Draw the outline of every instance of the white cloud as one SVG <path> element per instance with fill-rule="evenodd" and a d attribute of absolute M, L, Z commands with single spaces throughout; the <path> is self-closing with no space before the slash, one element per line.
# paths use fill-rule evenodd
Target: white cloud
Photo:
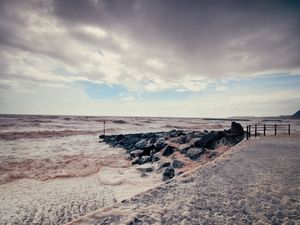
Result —
<path fill-rule="evenodd" d="M 89 26 L 85 25 L 81 27 L 81 30 L 85 33 L 91 35 L 96 38 L 100 38 L 101 39 L 107 37 L 108 35 L 107 31 L 105 31 L 105 30 L 98 27 L 93 26 Z"/>

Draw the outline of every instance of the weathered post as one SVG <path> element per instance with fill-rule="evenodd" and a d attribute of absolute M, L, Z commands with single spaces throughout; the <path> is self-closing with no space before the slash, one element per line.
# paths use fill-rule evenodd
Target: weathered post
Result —
<path fill-rule="evenodd" d="M 266 134 L 266 125 L 264 123 L 264 137 Z"/>
<path fill-rule="evenodd" d="M 290 124 L 288 124 L 288 133 L 290 136 Z"/>
<path fill-rule="evenodd" d="M 275 124 L 275 129 L 274 134 L 277 135 L 277 124 Z"/>
<path fill-rule="evenodd" d="M 247 127 L 246 138 L 249 139 L 249 126 L 247 124 Z"/>
<path fill-rule="evenodd" d="M 103 134 L 105 137 L 105 127 L 106 121 L 104 121 L 103 124 Z"/>
<path fill-rule="evenodd" d="M 257 125 L 255 123 L 255 138 L 257 135 Z"/>
<path fill-rule="evenodd" d="M 249 139 L 251 136 L 251 125 L 249 125 Z"/>

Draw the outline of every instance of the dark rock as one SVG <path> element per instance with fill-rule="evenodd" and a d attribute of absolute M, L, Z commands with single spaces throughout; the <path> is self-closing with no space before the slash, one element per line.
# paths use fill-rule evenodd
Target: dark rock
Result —
<path fill-rule="evenodd" d="M 118 135 L 117 135 L 115 140 L 118 142 L 119 142 L 125 138 L 126 137 L 122 134 Z"/>
<path fill-rule="evenodd" d="M 136 135 L 137 136 L 133 136 L 123 139 L 121 143 L 123 147 L 124 148 L 129 151 L 134 150 L 135 145 L 140 139 L 140 137 Z"/>
<path fill-rule="evenodd" d="M 152 157 L 148 156 L 143 156 L 139 159 L 141 159 L 140 162 L 140 164 L 149 163 L 147 162 L 152 162 Z"/>
<path fill-rule="evenodd" d="M 176 137 L 176 130 L 172 130 L 168 132 L 167 131 L 167 136 L 172 138 L 175 137 Z"/>
<path fill-rule="evenodd" d="M 182 168 L 186 165 L 184 163 L 179 160 L 175 159 L 174 161 L 173 159 L 172 166 L 174 168 Z"/>
<path fill-rule="evenodd" d="M 144 151 L 142 150 L 135 150 L 130 152 L 130 156 L 134 157 L 133 158 L 137 157 L 142 156 Z"/>
<path fill-rule="evenodd" d="M 185 134 L 183 131 L 184 130 L 174 130 L 176 129 L 172 130 L 168 132 L 167 131 L 167 136 L 171 138 L 177 137 L 182 135 L 186 135 Z"/>
<path fill-rule="evenodd" d="M 178 151 L 182 154 L 186 154 L 189 149 L 190 149 L 190 145 L 188 144 L 184 144 L 179 146 L 178 147 Z"/>
<path fill-rule="evenodd" d="M 145 177 L 149 176 L 149 175 L 145 173 L 141 173 L 141 177 Z"/>
<path fill-rule="evenodd" d="M 151 133 L 144 133 L 142 136 L 143 139 L 155 139 L 157 137 L 156 133 L 155 133 L 149 132 Z"/>
<path fill-rule="evenodd" d="M 100 139 L 104 139 L 105 137 L 105 135 L 100 135 L 99 137 Z"/>
<path fill-rule="evenodd" d="M 174 146 L 171 146 L 169 145 L 165 147 L 162 154 L 163 156 L 167 157 L 174 153 L 176 149 Z"/>
<path fill-rule="evenodd" d="M 186 156 L 186 157 L 191 158 L 189 159 L 195 160 L 199 158 L 204 152 L 205 154 L 205 149 L 203 148 L 191 148 L 187 151 Z"/>
<path fill-rule="evenodd" d="M 141 165 L 146 163 L 151 162 L 151 157 L 149 156 L 144 156 L 140 157 L 137 157 L 132 160 L 132 164 L 137 164 Z"/>
<path fill-rule="evenodd" d="M 130 162 L 134 165 L 135 164 L 139 164 L 140 158 L 138 157 L 136 157 Z"/>
<path fill-rule="evenodd" d="M 192 142 L 192 140 L 196 138 L 198 139 L 204 136 L 204 134 L 200 131 L 192 131 L 188 133 L 187 134 L 186 142 Z"/>
<path fill-rule="evenodd" d="M 240 136 L 244 135 L 244 130 L 242 126 L 241 125 L 241 124 L 234 122 L 232 122 L 231 127 L 229 131 L 230 135 L 233 136 Z"/>
<path fill-rule="evenodd" d="M 137 170 L 143 173 L 149 173 L 154 171 L 153 167 L 148 167 L 146 168 L 137 168 Z"/>
<path fill-rule="evenodd" d="M 159 168 L 169 167 L 171 164 L 172 163 L 168 162 L 161 161 L 158 165 Z"/>
<path fill-rule="evenodd" d="M 160 158 L 158 156 L 154 155 L 153 154 L 152 162 L 156 162 L 160 160 Z"/>
<path fill-rule="evenodd" d="M 143 149 L 149 147 L 150 144 L 149 141 L 148 141 L 145 139 L 141 139 L 135 144 L 135 148 L 139 149 Z"/>
<path fill-rule="evenodd" d="M 213 151 L 209 151 L 207 154 L 207 156 L 208 158 L 213 159 L 217 157 L 218 156 L 218 152 Z"/>
<path fill-rule="evenodd" d="M 194 145 L 196 146 L 194 147 L 204 147 L 210 149 L 214 149 L 216 145 L 216 143 L 215 142 L 219 140 L 226 135 L 225 134 L 223 131 L 213 132 L 215 131 L 213 131 L 205 135 L 199 140 L 195 141 Z"/>
<path fill-rule="evenodd" d="M 125 157 L 125 159 L 130 161 L 131 160 L 134 158 L 129 154 L 126 154 Z"/>
<path fill-rule="evenodd" d="M 164 142 L 166 141 L 165 138 L 161 138 L 157 140 L 153 145 L 154 147 L 156 152 L 157 152 L 163 149 L 167 144 Z"/>
<path fill-rule="evenodd" d="M 185 144 L 187 141 L 187 136 L 186 135 L 182 135 L 177 137 L 173 139 L 172 138 L 172 142 L 180 144 Z"/>
<path fill-rule="evenodd" d="M 167 167 L 164 171 L 162 175 L 162 180 L 165 181 L 166 181 L 173 178 L 175 176 L 175 172 L 174 168 L 170 167 Z"/>
<path fill-rule="evenodd" d="M 300 119 L 300 111 L 299 109 L 296 113 L 291 116 L 291 118 L 296 119 Z"/>

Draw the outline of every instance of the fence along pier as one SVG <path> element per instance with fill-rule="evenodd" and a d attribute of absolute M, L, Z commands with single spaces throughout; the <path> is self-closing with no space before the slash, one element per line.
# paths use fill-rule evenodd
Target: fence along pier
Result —
<path fill-rule="evenodd" d="M 261 134 L 264 136 L 266 136 L 267 132 L 272 134 L 276 135 L 280 133 L 291 134 L 290 124 L 255 124 L 251 125 L 247 125 L 247 129 L 246 136 L 247 134 L 247 139 L 251 138 L 253 136 L 255 137 Z"/>

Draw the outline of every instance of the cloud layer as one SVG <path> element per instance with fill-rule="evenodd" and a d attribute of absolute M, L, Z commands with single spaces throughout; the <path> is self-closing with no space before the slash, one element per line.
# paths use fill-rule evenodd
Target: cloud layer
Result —
<path fill-rule="evenodd" d="M 114 0 L 63 0 L 26 0 L 22 1 L 8 0 L 0 0 L 0 89 L 3 95 L 9 96 L 14 92 L 28 93 L 36 91 L 39 87 L 56 89 L 71 88 L 87 91 L 86 84 L 101 89 L 98 93 L 110 93 L 109 88 L 117 91 L 111 94 L 126 102 L 145 99 L 152 95 L 154 101 L 156 93 L 161 97 L 170 93 L 176 97 L 180 94 L 195 97 L 214 86 L 216 92 L 223 92 L 230 88 L 226 85 L 229 81 L 246 79 L 268 74 L 283 74 L 296 75 L 300 74 L 300 27 L 299 4 L 295 1 L 241 1 L 233 0 L 225 1 L 139 0 L 118 1 Z M 103 98 L 107 98 L 109 94 L 103 94 Z"/>

